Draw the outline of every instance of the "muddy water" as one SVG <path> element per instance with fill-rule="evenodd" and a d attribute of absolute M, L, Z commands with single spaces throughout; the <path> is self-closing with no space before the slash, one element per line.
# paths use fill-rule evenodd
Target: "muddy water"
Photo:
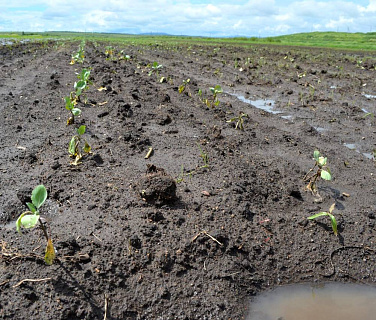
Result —
<path fill-rule="evenodd" d="M 376 320 L 376 287 L 372 287 L 363 285 L 343 284 L 326 284 L 319 287 L 313 287 L 309 285 L 299 285 L 280 287 L 272 291 L 264 293 L 258 297 L 251 303 L 248 316 L 245 320 L 324 320 L 328 319 L 333 320 Z"/>

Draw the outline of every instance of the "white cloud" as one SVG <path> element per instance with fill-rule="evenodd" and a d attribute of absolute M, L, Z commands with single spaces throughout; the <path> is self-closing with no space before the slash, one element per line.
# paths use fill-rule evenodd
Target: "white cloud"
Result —
<path fill-rule="evenodd" d="M 346 25 L 352 25 L 354 21 L 354 19 L 352 18 L 339 17 L 339 19 L 337 20 L 330 20 L 325 26 L 326 28 L 333 29 Z"/>
<path fill-rule="evenodd" d="M 334 30 L 347 31 L 349 27 L 351 31 L 368 32 L 372 26 L 376 32 L 375 14 L 376 10 L 376 0 L 371 0 L 365 4 L 364 0 L 360 2 L 356 0 L 339 0 L 335 1 L 313 0 L 300 1 L 296 0 L 285 1 L 265 0 L 237 0 L 230 1 L 149 0 L 142 1 L 126 0 L 66 0 L 0 0 L 0 7 L 5 9 L 0 11 L 1 29 L 6 30 L 23 30 L 32 31 L 57 30 L 119 32 L 165 32 L 173 34 L 204 35 L 245 35 L 252 36 L 257 35 L 266 36 L 300 32 Z"/>
<path fill-rule="evenodd" d="M 366 7 L 363 7 L 359 6 L 359 9 L 361 12 L 372 13 L 376 12 L 376 0 L 370 0 L 369 3 L 370 4 Z"/>

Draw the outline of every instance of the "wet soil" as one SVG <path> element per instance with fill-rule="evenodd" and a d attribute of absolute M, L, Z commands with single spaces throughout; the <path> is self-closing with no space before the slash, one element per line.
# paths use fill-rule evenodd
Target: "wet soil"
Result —
<path fill-rule="evenodd" d="M 280 285 L 296 283 L 347 282 L 372 284 L 376 282 L 375 256 L 376 170 L 372 154 L 376 147 L 375 120 L 364 115 L 376 112 L 375 58 L 371 53 L 270 46 L 240 46 L 188 44 L 154 44 L 139 46 L 128 43 L 115 47 L 114 59 L 106 59 L 104 43 L 87 42 L 85 63 L 70 65 L 71 53 L 77 50 L 78 43 L 45 42 L 19 44 L 1 47 L 0 78 L 0 180 L 1 253 L 0 258 L 0 317 L 7 319 L 246 319 L 250 299 L 261 291 Z M 15 230 L 15 219 L 24 211 L 33 187 L 44 183 L 50 195 L 40 211 L 48 222 L 58 255 L 51 267 L 44 263 L 45 240 L 41 229 L 24 230 L 21 236 Z M 92 84 L 86 92 L 88 101 L 78 103 L 83 112 L 73 125 L 66 125 L 69 114 L 62 99 L 72 91 L 77 75 L 85 67 L 90 67 Z M 314 163 L 313 151 L 317 149 L 326 156 L 333 176 L 332 181 L 318 180 L 320 198 L 306 190 L 303 178 Z M 84 157 L 80 165 L 72 166 L 67 144 L 81 124 L 88 126 L 85 136 L 93 151 Z M 328 209 L 334 203 L 339 232 L 338 238 L 332 233 L 329 217 L 308 221 L 308 216 Z M 225 92 L 218 94 L 219 105 L 213 108 L 205 106 L 205 99 L 212 100 L 209 88 L 219 84 Z M 245 100 L 274 100 L 273 113 L 257 108 Z M 244 112 L 244 131 L 235 128 L 236 122 L 226 122 Z M 154 60 L 164 66 L 149 75 Z M 117 60 L 120 49 L 130 56 L 129 60 Z M 179 87 L 186 79 L 190 80 L 184 91 L 179 94 Z M 154 151 L 145 158 L 151 146 Z"/>

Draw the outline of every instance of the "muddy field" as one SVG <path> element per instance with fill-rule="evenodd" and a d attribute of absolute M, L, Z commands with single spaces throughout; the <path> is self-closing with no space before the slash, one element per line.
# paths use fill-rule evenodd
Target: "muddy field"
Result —
<path fill-rule="evenodd" d="M 375 255 L 376 171 L 373 153 L 376 146 L 376 119 L 365 114 L 376 112 L 376 61 L 370 53 L 332 51 L 321 49 L 258 46 L 198 45 L 131 45 L 113 46 L 112 54 L 105 54 L 107 44 L 86 41 L 84 63 L 69 64 L 80 43 L 18 43 L 0 48 L 0 149 L 0 220 L 1 224 L 0 287 L 0 317 L 7 319 L 248 319 L 250 299 L 259 292 L 279 285 L 297 283 L 348 282 L 372 284 L 376 282 Z M 57 252 L 54 264 L 48 267 L 44 261 L 45 239 L 40 228 L 25 230 L 21 236 L 15 230 L 15 220 L 25 210 L 33 187 L 44 183 L 49 197 L 40 210 L 48 223 Z M 68 112 L 63 98 L 69 95 L 82 68 L 90 68 L 92 84 L 86 92 L 87 100 L 77 103 L 83 114 L 67 127 Z M 304 176 L 314 164 L 313 151 L 318 150 L 327 158 L 332 174 L 332 181 L 319 180 L 316 196 L 305 188 Z M 75 167 L 68 153 L 68 144 L 79 125 L 86 125 L 85 137 L 93 149 Z M 327 210 L 334 202 L 339 234 L 335 237 L 328 216 L 309 222 L 306 217 Z M 210 107 L 213 96 L 209 88 L 220 84 L 224 92 L 217 95 L 219 106 Z M 244 130 L 237 129 L 235 117 L 244 120 Z M 180 87 L 186 79 L 190 79 L 184 90 Z M 152 69 L 154 61 L 163 67 Z M 154 152 L 145 158 L 151 146 Z"/>

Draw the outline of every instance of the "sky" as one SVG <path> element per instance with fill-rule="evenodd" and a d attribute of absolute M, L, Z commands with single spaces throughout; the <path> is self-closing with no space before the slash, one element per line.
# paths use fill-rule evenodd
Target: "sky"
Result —
<path fill-rule="evenodd" d="M 177 35 L 208 36 L 252 36 L 263 37 L 314 31 L 365 32 L 376 32 L 376 0 L 340 0 L 336 1 L 320 0 L 234 0 L 230 1 L 216 0 L 146 0 L 142 1 L 130 0 L 0 0 L 0 31 L 66 31 L 136 33 L 165 33 Z"/>

